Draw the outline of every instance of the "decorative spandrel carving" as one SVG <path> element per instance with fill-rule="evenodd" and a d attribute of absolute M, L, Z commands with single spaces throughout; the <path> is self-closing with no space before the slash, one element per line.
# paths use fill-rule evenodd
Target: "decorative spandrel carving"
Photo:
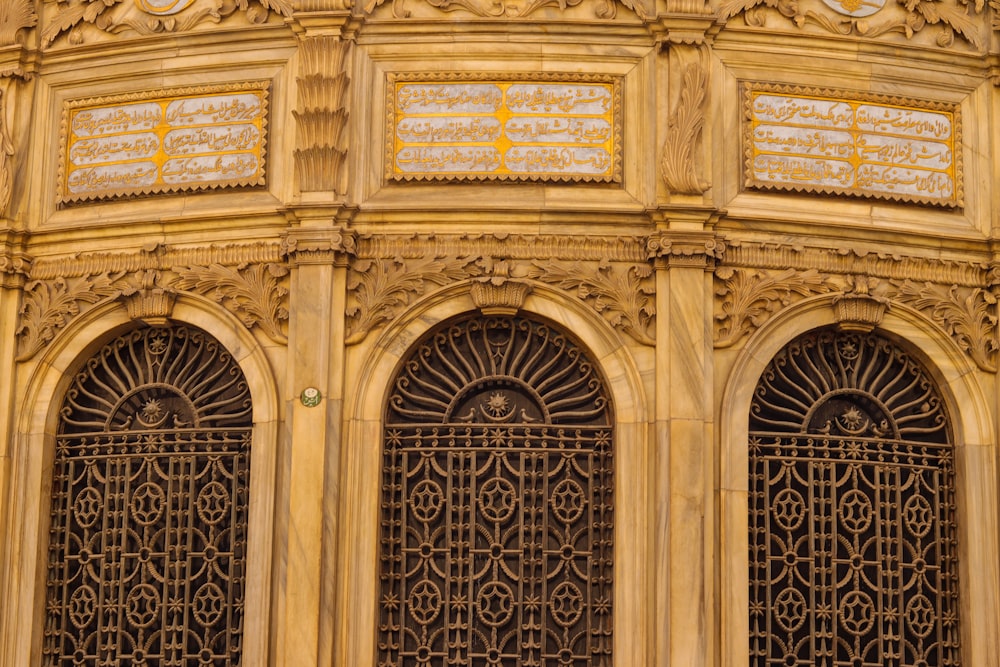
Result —
<path fill-rule="evenodd" d="M 562 289 L 575 291 L 578 297 L 588 303 L 613 326 L 640 343 L 651 346 L 655 345 L 655 334 L 653 328 L 655 317 L 655 302 L 651 297 L 656 291 L 652 280 L 653 270 L 650 264 L 624 265 L 615 265 L 605 262 L 589 264 L 563 262 L 558 260 L 534 261 L 527 275 L 542 282 L 555 285 Z"/>
<path fill-rule="evenodd" d="M 806 32 L 818 31 L 839 36 L 852 35 L 863 38 L 891 41 L 911 41 L 933 47 L 948 48 L 961 46 L 976 51 L 983 51 L 986 34 L 985 0 L 806 0 L 724 0 L 719 11 L 720 18 L 725 21 L 741 16 L 746 25 L 754 28 L 769 27 L 785 27 Z"/>
<path fill-rule="evenodd" d="M 378 607 L 378 664 L 388 667 L 430 664 L 482 667 L 499 664 L 612 666 L 614 491 L 612 415 L 608 395 L 591 359 L 563 334 L 533 320 L 497 317 L 445 323 L 413 348 L 394 382 L 387 407 L 384 433 Z"/>
<path fill-rule="evenodd" d="M 250 390 L 239 367 L 219 343 L 202 332 L 184 327 L 144 328 L 131 332 L 104 346 L 76 375 L 61 412 L 54 459 L 43 662 L 44 666 L 154 664 L 166 667 L 242 664 L 242 635 L 245 610 L 251 420 Z"/>
<path fill-rule="evenodd" d="M 187 32 L 205 23 L 215 24 L 240 15 L 247 24 L 263 24 L 273 17 L 289 18 L 292 14 L 293 6 L 289 0 L 236 0 L 232 2 L 223 0 L 147 0 L 55 0 L 55 10 L 47 13 L 41 33 L 43 46 L 49 46 L 60 40 L 76 46 L 101 35 L 113 35 L 128 31 L 141 35 Z"/>
<path fill-rule="evenodd" d="M 803 336 L 786 346 L 765 369 L 755 391 L 750 415 L 749 466 L 750 665 L 758 667 L 799 664 L 834 665 L 960 666 L 958 558 L 954 466 L 948 419 L 934 382 L 917 362 L 894 344 L 876 336 L 824 331 Z"/>
<path fill-rule="evenodd" d="M 430 286 L 441 286 L 481 274 L 482 270 L 477 264 L 478 257 L 431 257 L 420 259 L 359 259 L 352 264 L 348 280 L 349 304 L 347 311 L 347 345 L 359 342 L 373 329 L 391 320 L 416 297 L 421 296 Z"/>
<path fill-rule="evenodd" d="M 778 272 L 722 267 L 715 271 L 717 279 L 716 295 L 722 297 L 721 312 L 716 314 L 715 346 L 720 348 L 732 346 L 762 324 L 779 310 L 807 296 L 833 291 L 837 288 L 829 276 L 825 276 L 814 270 L 797 271 L 793 268 Z"/>
<path fill-rule="evenodd" d="M 288 268 L 279 246 L 255 246 L 230 246 L 172 250 L 159 247 L 144 253 L 93 255 L 34 263 L 25 285 L 18 329 L 18 361 L 28 360 L 55 338 L 56 334 L 74 318 L 96 304 L 122 298 L 132 317 L 153 322 L 167 317 L 178 293 L 187 291 L 204 295 L 216 301 L 239 318 L 249 329 L 258 328 L 274 342 L 287 342 L 288 298 Z"/>
<path fill-rule="evenodd" d="M 1000 348 L 997 327 L 998 321 L 996 296 L 986 289 L 978 288 L 961 288 L 956 285 L 947 286 L 928 283 L 919 284 L 911 281 L 905 281 L 898 284 L 893 292 L 893 298 L 929 314 L 969 355 L 981 369 L 990 372 L 997 372 L 997 353 Z"/>

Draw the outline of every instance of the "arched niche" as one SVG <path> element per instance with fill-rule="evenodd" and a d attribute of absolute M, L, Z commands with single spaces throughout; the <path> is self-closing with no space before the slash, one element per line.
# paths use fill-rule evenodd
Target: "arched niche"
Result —
<path fill-rule="evenodd" d="M 144 324 L 129 319 L 126 310 L 116 301 L 94 307 L 73 320 L 36 358 L 22 364 L 25 391 L 19 404 L 14 445 L 16 463 L 12 466 L 10 519 L 7 529 L 20 546 L 12 560 L 18 570 L 6 588 L 25 612 L 18 617 L 8 645 L 13 664 L 36 664 L 41 658 L 44 617 L 45 585 L 52 468 L 63 400 L 80 365 L 109 341 Z M 253 465 L 250 471 L 249 524 L 243 650 L 244 664 L 263 664 L 267 659 L 271 608 L 271 574 L 276 443 L 278 431 L 278 399 L 272 373 L 263 348 L 238 320 L 214 303 L 196 295 L 179 294 L 169 320 L 202 330 L 220 343 L 244 374 L 252 403 L 252 437 Z"/>
<path fill-rule="evenodd" d="M 979 374 L 972 362 L 944 332 L 918 312 L 903 305 L 893 303 L 874 333 L 903 348 L 924 368 L 940 392 L 943 409 L 950 417 L 955 466 L 957 521 L 961 535 L 958 542 L 959 608 L 963 664 L 980 664 L 998 652 L 994 629 L 1000 609 L 997 598 L 998 566 L 990 552 L 997 539 L 996 498 L 996 456 L 991 414 Z M 748 561 L 749 467 L 748 445 L 751 407 L 761 374 L 787 344 L 809 331 L 837 327 L 832 295 L 809 298 L 778 313 L 751 336 L 736 357 L 726 381 L 718 415 L 720 427 L 719 488 L 721 564 L 720 573 L 721 604 L 719 610 L 723 663 L 727 667 L 746 667 L 750 664 L 749 651 L 750 616 Z M 975 537 L 968 537 L 969 526 L 974 526 Z"/>

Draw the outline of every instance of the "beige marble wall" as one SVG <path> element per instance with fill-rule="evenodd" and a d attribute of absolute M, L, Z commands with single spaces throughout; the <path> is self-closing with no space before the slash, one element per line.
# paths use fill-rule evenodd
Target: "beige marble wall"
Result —
<path fill-rule="evenodd" d="M 390 377 L 411 344 L 439 321 L 476 309 L 470 287 L 478 281 L 513 279 L 532 288 L 521 309 L 567 329 L 598 359 L 616 405 L 615 667 L 739 667 L 747 665 L 747 416 L 753 387 L 772 355 L 799 333 L 836 322 L 835 297 L 860 294 L 889 304 L 879 330 L 918 350 L 948 399 L 958 451 L 961 593 L 964 661 L 969 665 L 1000 665 L 1000 530 L 998 524 L 997 228 L 1000 205 L 996 10 L 948 0 L 916 2 L 917 9 L 960 8 L 969 27 L 949 13 L 939 22 L 915 21 L 894 4 L 868 18 L 847 15 L 820 0 L 804 0 L 784 13 L 760 3 L 596 0 L 569 3 L 402 0 L 370 3 L 250 2 L 239 8 L 197 0 L 176 15 L 144 15 L 141 3 L 114 2 L 72 21 L 83 0 L 33 5 L 5 0 L 0 20 L 0 111 L 12 142 L 8 152 L 0 130 L 0 196 L 10 180 L 10 200 L 0 202 L 0 368 L 0 665 L 38 665 L 43 625 L 49 478 L 57 411 L 74 365 L 115 332 L 134 325 L 124 305 L 134 290 L 155 287 L 179 293 L 171 318 L 202 327 L 233 351 L 251 383 L 255 422 L 245 665 L 364 667 L 374 664 L 382 416 Z M 623 92 L 622 177 L 619 183 L 527 182 L 402 182 L 386 178 L 387 74 L 439 73 L 485 75 L 604 75 L 619 78 Z M 745 187 L 742 84 L 748 82 L 953 104 L 962 116 L 963 205 L 956 207 L 915 205 L 870 198 L 756 190 Z M 69 100 L 248 81 L 268 81 L 267 184 L 257 187 L 118 198 L 64 206 L 57 203 L 63 108 Z M 307 408 L 299 397 L 310 386 L 323 393 L 319 406 Z"/>

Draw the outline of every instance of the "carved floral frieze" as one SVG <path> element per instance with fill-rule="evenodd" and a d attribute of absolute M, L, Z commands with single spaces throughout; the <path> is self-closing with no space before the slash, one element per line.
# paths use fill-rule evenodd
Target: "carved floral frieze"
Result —
<path fill-rule="evenodd" d="M 177 294 L 185 292 L 200 294 L 217 302 L 236 316 L 249 329 L 257 328 L 276 343 L 287 343 L 288 299 L 287 277 L 289 269 L 278 245 L 226 246 L 186 250 L 155 246 L 142 253 L 93 255 L 36 262 L 25 285 L 18 329 L 18 360 L 28 360 L 54 339 L 57 333 L 79 315 L 97 304 L 118 299 L 124 303 L 132 317 L 147 320 L 168 317 Z"/>
<path fill-rule="evenodd" d="M 822 0 L 725 0 L 719 10 L 719 17 L 725 22 L 740 14 L 748 27 L 761 28 L 784 24 L 801 30 L 813 27 L 833 35 L 890 39 L 900 37 L 908 41 L 924 31 L 933 36 L 933 44 L 943 48 L 952 47 L 957 39 L 977 51 L 984 49 L 983 28 L 986 21 L 984 13 L 985 0 Z"/>
<path fill-rule="evenodd" d="M 276 16 L 286 18 L 292 17 L 293 3 L 288 0 L 55 0 L 55 12 L 50 12 L 44 21 L 41 33 L 42 46 L 48 46 L 63 39 L 70 45 L 81 44 L 100 34 L 114 35 L 128 31 L 141 35 L 184 32 L 206 23 L 219 23 L 232 16 L 242 16 L 248 24 L 261 24 Z"/>
<path fill-rule="evenodd" d="M 834 292 L 833 307 L 842 328 L 867 331 L 879 324 L 884 313 L 898 304 L 920 311 L 950 336 L 982 371 L 997 372 L 997 355 L 1000 351 L 999 316 L 995 288 L 998 271 L 987 262 L 967 262 L 911 257 L 847 248 L 831 249 L 779 245 L 730 242 L 725 265 L 716 269 L 715 347 L 722 348 L 732 346 L 757 329 L 781 310 L 807 297 Z"/>
<path fill-rule="evenodd" d="M 364 237 L 358 241 L 358 258 L 351 262 L 348 275 L 347 344 L 362 342 L 368 333 L 397 317 L 415 301 L 436 288 L 468 280 L 471 298 L 483 311 L 517 311 L 535 283 L 542 283 L 570 292 L 602 316 L 612 326 L 642 344 L 655 345 L 653 330 L 655 316 L 653 270 L 641 238 L 578 239 L 569 243 L 567 238 L 502 235 L 399 237 Z M 548 241 L 547 252 L 542 251 Z"/>

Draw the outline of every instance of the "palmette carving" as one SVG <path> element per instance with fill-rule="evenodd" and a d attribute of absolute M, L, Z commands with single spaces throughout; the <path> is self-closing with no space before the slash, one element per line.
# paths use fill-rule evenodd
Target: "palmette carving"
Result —
<path fill-rule="evenodd" d="M 34 280 L 27 283 L 24 289 L 24 299 L 20 312 L 20 323 L 16 331 L 19 341 L 17 361 L 27 360 L 54 339 L 57 332 L 85 308 L 121 293 L 121 287 L 116 285 L 122 274 L 102 274 L 65 278 L 61 277 L 46 281 Z"/>
<path fill-rule="evenodd" d="M 549 260 L 533 262 L 528 272 L 529 277 L 565 290 L 575 290 L 578 297 L 588 303 L 613 326 L 644 345 L 655 345 L 653 326 L 655 315 L 655 304 L 651 296 L 656 292 L 651 277 L 654 269 L 648 264 L 624 265 L 614 265 L 605 261 L 594 264 Z"/>
<path fill-rule="evenodd" d="M 235 315 L 249 328 L 257 326 L 270 338 L 276 342 L 287 343 L 286 327 L 289 316 L 287 301 L 288 289 L 281 282 L 288 274 L 288 266 L 276 263 L 246 266 L 229 267 L 218 264 L 175 269 L 181 278 L 175 283 L 176 289 L 193 291 L 209 297 L 224 306 Z"/>
<path fill-rule="evenodd" d="M 301 191 L 337 190 L 343 165 L 347 152 L 345 129 L 349 118 L 346 102 L 350 79 L 347 73 L 353 43 L 329 36 L 307 38 L 300 47 L 301 63 L 301 74 L 297 79 L 299 108 L 293 112 L 298 130 L 298 145 L 294 153 Z"/>
<path fill-rule="evenodd" d="M 355 344 L 364 339 L 371 330 L 388 322 L 415 298 L 423 295 L 430 285 L 441 286 L 479 275 L 483 270 L 476 264 L 477 256 L 451 258 L 433 257 L 411 260 L 400 258 L 390 259 L 361 259 L 351 265 L 348 278 L 349 304 L 347 311 L 347 345 Z"/>
<path fill-rule="evenodd" d="M 973 360 L 980 369 L 990 372 L 997 372 L 997 352 L 1000 348 L 997 330 L 997 299 L 990 291 L 979 288 L 964 288 L 954 285 L 949 286 L 926 283 L 921 284 L 910 281 L 898 283 L 893 298 L 927 314 L 951 336 L 956 342 Z"/>
<path fill-rule="evenodd" d="M 708 76 L 705 68 L 697 64 L 689 64 L 684 71 L 680 98 L 669 120 L 666 139 L 663 146 L 660 164 L 661 174 L 669 191 L 682 194 L 700 194 L 706 191 L 709 185 L 700 178 L 696 162 L 696 157 L 705 120 L 704 106 L 708 84 Z"/>
<path fill-rule="evenodd" d="M 37 25 L 38 17 L 34 9 L 34 4 L 28 0 L 0 0 L 0 47 L 12 45 L 18 43 L 18 33 L 22 30 L 33 27 Z"/>
<path fill-rule="evenodd" d="M 43 29 L 41 34 L 43 46 L 51 45 L 64 34 L 68 32 L 68 43 L 75 45 L 85 42 L 84 28 L 89 26 L 94 30 L 114 35 L 130 29 L 140 35 L 185 32 L 204 22 L 217 23 L 239 11 L 252 24 L 265 23 L 273 13 L 286 18 L 292 16 L 292 3 L 288 0 L 195 0 L 172 5 L 172 9 L 161 9 L 159 4 L 140 0 L 133 3 L 122 0 L 58 0 L 58 12 Z"/>
<path fill-rule="evenodd" d="M 789 269 L 775 273 L 770 271 L 725 267 L 715 270 L 716 279 L 721 283 L 715 293 L 722 298 L 721 313 L 715 315 L 716 322 L 715 347 L 722 348 L 732 346 L 761 325 L 780 309 L 808 296 L 832 291 L 836 288 L 830 277 L 813 270 L 800 271 Z"/>

